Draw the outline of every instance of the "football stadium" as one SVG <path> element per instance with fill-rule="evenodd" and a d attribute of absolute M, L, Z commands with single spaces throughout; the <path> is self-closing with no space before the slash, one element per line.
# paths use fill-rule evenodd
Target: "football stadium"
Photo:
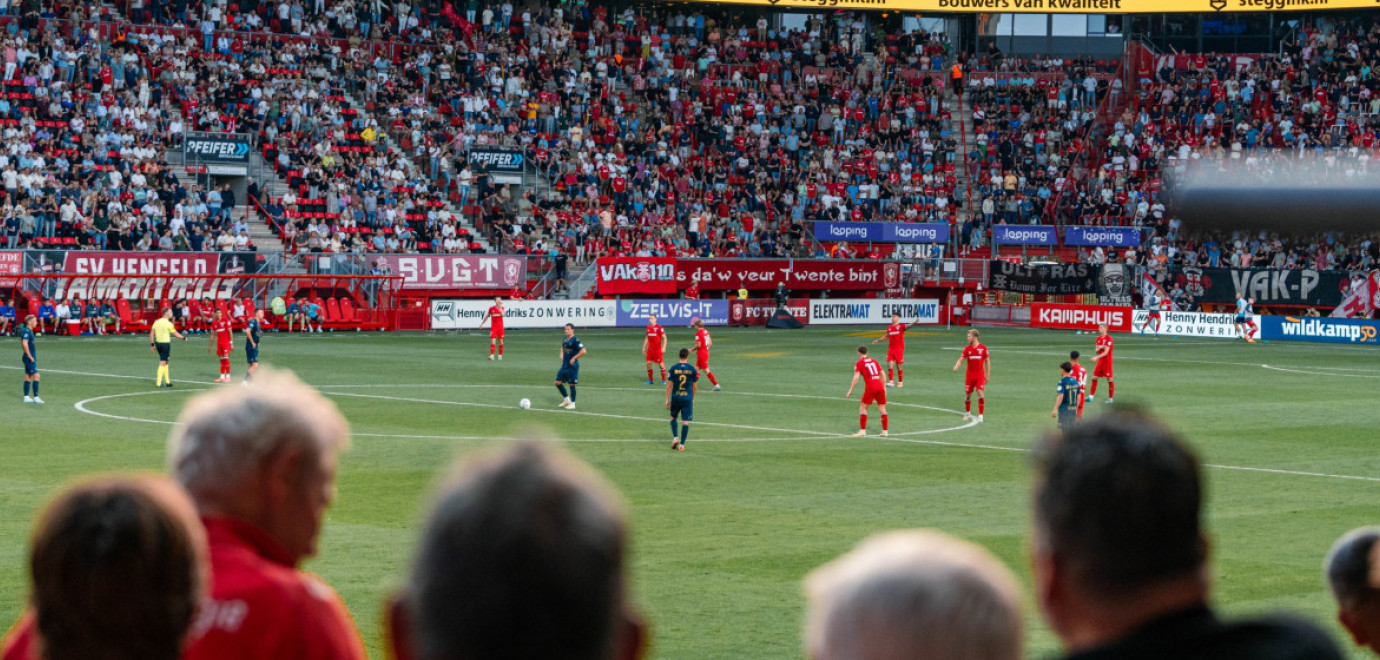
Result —
<path fill-rule="evenodd" d="M 476 658 L 667 659 L 1370 658 L 1380 653 L 1380 456 L 1373 447 L 1380 390 L 1380 164 L 1379 8 L 1360 0 L 838 0 L 706 0 L 698 2 L 263 0 L 27 0 L 0 4 L 0 342 L 21 359 L 0 364 L 13 397 L 0 400 L 0 658 L 7 660 Z"/>

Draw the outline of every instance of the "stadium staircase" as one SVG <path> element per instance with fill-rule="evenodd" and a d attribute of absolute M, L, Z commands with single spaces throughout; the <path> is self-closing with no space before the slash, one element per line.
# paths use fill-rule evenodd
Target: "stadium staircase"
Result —
<path fill-rule="evenodd" d="M 466 213 L 466 208 L 458 208 L 447 190 L 442 196 L 443 204 L 442 209 L 450 212 L 458 220 L 457 229 L 468 229 L 471 241 L 480 244 L 484 253 L 492 253 L 496 252 L 487 239 L 486 233 L 479 230 L 470 213 Z M 349 91 L 342 89 L 340 93 L 346 104 L 355 109 L 360 115 L 372 117 L 377 121 L 379 127 L 387 127 L 390 119 L 384 114 L 379 113 L 377 109 L 371 111 L 366 104 L 359 103 Z M 395 144 L 390 131 L 385 129 L 379 131 L 379 145 L 395 156 L 400 156 L 407 162 L 417 165 L 422 170 L 426 165 L 413 163 L 412 158 Z M 440 183 L 432 182 L 439 187 Z"/>
<path fill-rule="evenodd" d="M 979 212 L 981 201 L 980 197 L 973 194 L 977 186 L 970 176 L 969 154 L 976 150 L 977 138 L 969 101 L 970 95 L 949 94 L 946 102 L 958 139 L 960 158 L 956 172 L 955 196 L 961 203 L 957 215 L 956 229 Z"/>
<path fill-rule="evenodd" d="M 244 201 L 232 210 L 232 219 L 248 218 L 250 242 L 261 252 L 267 254 L 285 254 L 285 246 L 275 231 L 265 222 L 259 221 L 258 214 L 252 212 L 246 196 L 242 194 L 237 197 Z M 192 186 L 200 183 L 195 176 L 186 172 L 181 151 L 169 150 L 165 156 L 173 173 L 183 187 L 190 190 Z M 251 171 L 272 172 L 272 170 L 261 167 L 262 163 L 252 161 L 259 158 L 257 152 L 251 151 Z M 278 182 L 280 192 L 286 189 L 286 184 L 274 174 L 272 178 Z M 259 184 L 266 191 L 272 188 L 267 181 Z M 295 263 L 290 263 L 288 267 L 290 272 Z"/>

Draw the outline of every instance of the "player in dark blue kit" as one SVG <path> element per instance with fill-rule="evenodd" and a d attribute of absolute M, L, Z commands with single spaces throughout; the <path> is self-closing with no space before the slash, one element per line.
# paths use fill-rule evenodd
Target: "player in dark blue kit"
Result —
<path fill-rule="evenodd" d="M 1066 432 L 1070 430 L 1076 422 L 1079 402 L 1082 398 L 1082 387 L 1080 382 L 1072 376 L 1073 366 L 1070 362 L 1063 362 L 1060 367 L 1062 375 L 1057 387 L 1057 394 L 1054 408 L 1051 413 L 1052 417 L 1056 418 L 1062 431 Z"/>
<path fill-rule="evenodd" d="M 682 348 L 679 352 L 679 361 L 667 370 L 666 405 L 670 413 L 670 422 L 672 434 L 672 448 L 678 451 L 684 451 L 690 424 L 693 420 L 693 406 L 699 374 L 698 370 L 688 363 L 690 353 L 689 349 Z M 677 416 L 680 420 L 679 430 L 677 426 Z"/>
<path fill-rule="evenodd" d="M 22 359 L 25 374 L 24 387 L 24 403 L 31 403 L 44 404 L 43 400 L 39 396 L 39 387 L 40 375 L 38 369 L 36 355 L 35 333 L 34 329 L 38 322 L 36 316 L 29 314 L 19 332 L 21 347 L 23 352 Z"/>
<path fill-rule="evenodd" d="M 565 338 L 562 343 L 561 354 L 561 367 L 556 376 L 555 385 L 564 398 L 559 407 L 574 410 L 576 406 L 577 387 L 579 372 L 579 364 L 578 360 L 587 354 L 585 348 L 575 335 L 573 323 L 564 325 Z"/>
<path fill-rule="evenodd" d="M 253 317 L 247 321 L 244 331 L 246 338 L 245 348 L 248 367 L 242 383 L 246 385 L 252 381 L 253 374 L 257 370 L 259 362 L 259 350 L 262 325 L 264 318 L 264 310 L 258 309 Z"/>

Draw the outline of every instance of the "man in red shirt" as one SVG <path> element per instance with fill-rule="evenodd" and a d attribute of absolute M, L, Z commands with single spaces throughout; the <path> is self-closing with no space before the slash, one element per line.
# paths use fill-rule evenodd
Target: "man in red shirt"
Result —
<path fill-rule="evenodd" d="M 495 360 L 495 350 L 498 360 L 502 361 L 505 332 L 504 320 L 505 310 L 501 297 L 494 297 L 494 304 L 487 311 L 478 328 L 482 328 L 485 322 L 492 319 L 490 338 L 490 353 L 489 360 Z"/>
<path fill-rule="evenodd" d="M 1113 339 L 1108 333 L 1108 326 L 1104 324 L 1099 324 L 1098 333 L 1095 345 L 1095 363 L 1091 385 L 1086 401 L 1094 401 L 1099 379 L 1106 378 L 1108 386 L 1108 398 L 1107 403 L 1112 403 L 1115 392 L 1115 386 L 1113 378 L 1113 357 L 1114 343 Z"/>
<path fill-rule="evenodd" d="M 910 324 L 901 323 L 899 314 L 892 314 L 891 323 L 886 330 L 885 337 L 889 343 L 887 358 L 887 386 L 903 387 L 904 371 L 905 331 L 909 328 L 922 322 L 918 318 Z M 882 338 L 872 341 L 874 345 L 880 342 Z M 893 368 L 897 377 L 893 380 Z"/>
<path fill-rule="evenodd" d="M 213 588 L 202 608 L 183 660 L 231 660 L 254 659 L 365 660 L 362 642 L 341 598 L 324 581 L 297 568 L 302 560 L 315 554 L 325 512 L 333 497 L 337 454 L 349 446 L 348 425 L 333 403 L 289 374 L 262 370 L 249 388 L 219 388 L 188 403 L 170 444 L 169 466 L 173 477 L 191 496 L 208 534 Z"/>
<path fill-rule="evenodd" d="M 868 406 L 876 402 L 881 419 L 881 437 L 888 437 L 889 421 L 886 409 L 886 391 L 880 364 L 874 359 L 867 356 L 868 350 L 867 346 L 859 346 L 857 350 L 859 358 L 855 364 L 853 379 L 845 397 L 849 399 L 860 378 L 864 380 L 865 387 L 860 401 L 859 416 L 860 430 L 852 437 L 862 437 L 866 436 Z"/>
<path fill-rule="evenodd" d="M 712 340 L 708 331 L 705 327 L 702 319 L 696 319 L 692 325 L 695 329 L 695 345 L 690 350 L 696 354 L 696 367 L 705 374 L 713 385 L 713 391 L 720 391 L 721 387 L 709 367 L 709 354 Z"/>
<path fill-rule="evenodd" d="M 1080 394 L 1087 389 L 1087 370 L 1083 367 L 1079 361 L 1081 356 L 1080 352 L 1075 350 L 1070 352 L 1070 360 L 1072 367 L 1071 376 L 1078 381 L 1080 388 Z M 1078 405 L 1076 419 L 1082 419 L 1085 397 L 1080 396 L 1078 400 Z"/>
<path fill-rule="evenodd" d="M 642 351 L 646 359 L 647 377 L 646 385 L 653 385 L 653 364 L 660 367 L 662 385 L 666 385 L 666 368 L 664 364 L 664 356 L 667 340 L 663 327 L 658 324 L 656 314 L 651 314 L 648 318 L 648 323 Z"/>
<path fill-rule="evenodd" d="M 215 382 L 229 382 L 231 378 L 231 369 L 230 356 L 233 349 L 233 326 L 224 309 L 217 311 L 215 319 L 211 324 L 211 335 L 207 353 L 213 352 L 220 359 L 220 375 Z"/>
<path fill-rule="evenodd" d="M 971 421 L 971 401 L 973 393 L 977 392 L 979 409 L 977 419 L 979 423 L 983 422 L 985 411 L 985 386 L 990 376 L 990 361 L 987 347 L 979 343 L 979 330 L 973 329 L 967 332 L 969 344 L 964 349 L 952 371 L 957 372 L 960 366 L 966 363 L 965 382 L 965 410 L 964 421 Z"/>

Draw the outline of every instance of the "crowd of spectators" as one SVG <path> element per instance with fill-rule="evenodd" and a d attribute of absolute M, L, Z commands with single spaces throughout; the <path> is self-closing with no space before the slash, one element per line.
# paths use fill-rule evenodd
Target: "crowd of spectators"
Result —
<path fill-rule="evenodd" d="M 301 571 L 300 562 L 314 555 L 333 496 L 337 461 L 350 444 L 349 425 L 330 400 L 286 374 L 268 370 L 250 386 L 206 392 L 189 402 L 168 446 L 169 478 L 116 476 L 84 482 L 59 495 L 39 519 L 31 556 L 29 606 L 0 648 L 3 660 L 65 660 L 88 657 L 151 658 L 290 657 L 365 658 L 364 647 L 343 599 L 321 580 Z M 1202 463 L 1181 437 L 1145 413 L 1124 409 L 1046 436 L 1036 451 L 1030 548 L 1033 601 L 1068 658 L 1265 658 L 1285 660 L 1340 660 L 1341 651 L 1316 624 L 1286 614 L 1224 620 L 1208 602 L 1213 582 Z M 422 529 L 408 577 L 387 605 L 383 623 L 392 656 L 402 660 L 484 656 L 637 660 L 647 652 L 650 628 L 630 598 L 628 507 L 615 488 L 589 466 L 544 442 L 525 441 L 476 453 L 463 461 L 439 490 Z M 919 657 L 1017 660 L 1023 656 L 1023 597 L 1010 570 L 987 550 L 934 529 L 880 532 L 805 578 L 804 652 L 813 660 L 888 660 Z M 1338 604 L 1338 619 L 1361 647 L 1380 648 L 1375 579 L 1377 527 L 1348 532 L 1328 550 L 1323 573 Z"/>

